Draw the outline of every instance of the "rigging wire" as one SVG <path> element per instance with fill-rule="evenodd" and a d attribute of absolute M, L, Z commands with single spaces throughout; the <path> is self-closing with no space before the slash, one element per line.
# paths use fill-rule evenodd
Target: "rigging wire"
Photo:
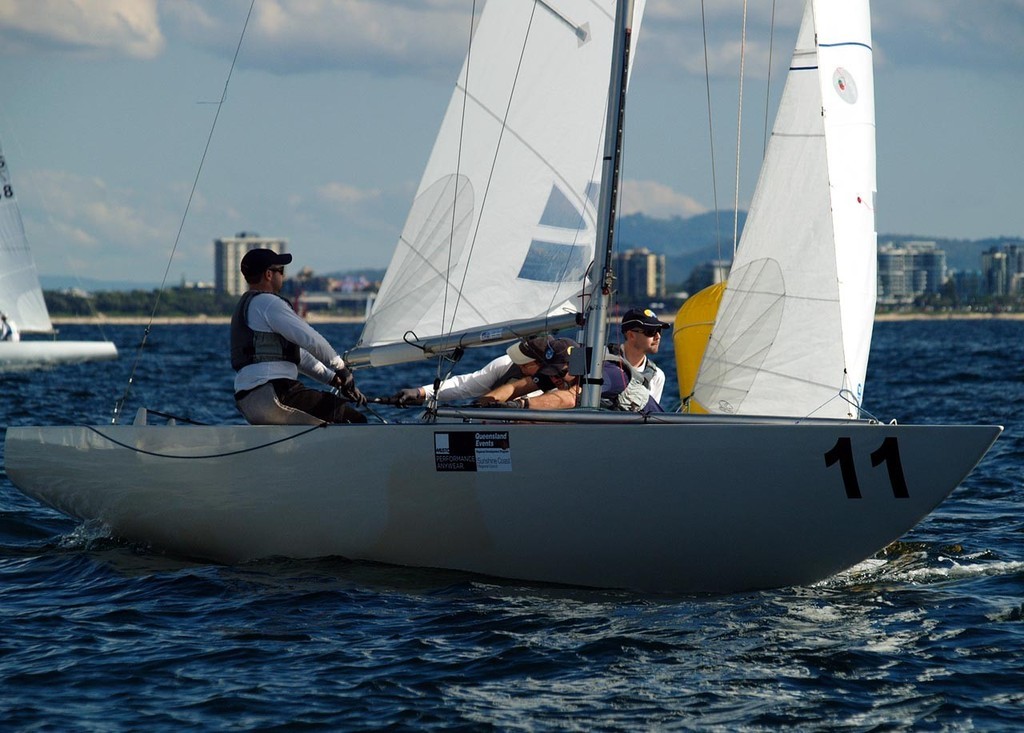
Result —
<path fill-rule="evenodd" d="M 740 179 L 741 146 L 742 132 L 743 90 L 746 43 L 747 13 L 748 5 L 747 0 L 744 0 L 743 5 L 742 27 L 741 38 L 739 79 L 737 133 L 734 208 L 733 256 L 734 260 L 738 244 L 738 214 Z"/>
<path fill-rule="evenodd" d="M 716 237 L 718 260 L 722 259 L 721 213 L 717 193 L 717 186 L 714 139 L 710 75 L 707 33 L 707 22 L 705 12 L 705 1 L 701 0 L 701 5 L 703 40 L 704 44 L 704 59 L 708 117 L 708 121 L 713 201 L 716 220 Z"/>
<path fill-rule="evenodd" d="M 124 394 L 115 405 L 111 423 L 116 424 L 124 405 L 128 398 L 140 360 L 154 321 L 170 270 L 197 187 L 227 93 L 228 88 L 254 7 L 255 0 L 251 0 L 248 12 L 240 34 L 220 99 L 216 104 L 217 109 L 212 122 L 208 136 L 189 194 L 159 289 L 147 324 L 135 356 Z"/>
<path fill-rule="evenodd" d="M 766 155 L 767 144 L 769 132 L 769 113 L 771 86 L 771 77 L 773 58 L 774 32 L 776 5 L 776 0 L 773 0 L 772 5 L 769 39 L 769 46 L 767 70 L 766 93 L 764 127 L 764 138 L 762 156 L 762 160 Z"/>
<path fill-rule="evenodd" d="M 465 130 L 474 33 L 474 28 L 476 17 L 476 0 L 473 0 L 470 22 L 470 28 L 465 67 L 466 72 L 463 93 L 457 154 L 452 205 L 452 214 L 446 265 L 441 324 L 443 333 L 447 312 L 453 249 L 458 216 L 458 205 L 460 182 L 463 145 Z M 436 370 L 435 386 L 442 381 L 442 358 L 438 358 Z M 455 314 L 457 307 L 456 303 L 449 329 L 449 334 L 454 330 Z M 453 364 L 445 378 L 451 375 Z"/>

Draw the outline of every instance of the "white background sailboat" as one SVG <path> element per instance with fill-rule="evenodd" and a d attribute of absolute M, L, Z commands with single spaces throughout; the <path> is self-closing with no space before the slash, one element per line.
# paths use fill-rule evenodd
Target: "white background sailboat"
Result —
<path fill-rule="evenodd" d="M 845 250 L 825 272 L 799 272 L 802 260 L 774 252 L 787 221 L 754 225 L 773 234 L 752 249 L 722 313 L 744 318 L 758 358 L 735 358 L 733 318 L 716 327 L 704 382 L 711 401 L 735 406 L 711 415 L 640 415 L 587 408 L 556 412 L 446 408 L 417 423 L 318 427 L 132 425 L 11 428 L 6 439 L 6 473 L 21 490 L 72 516 L 102 522 L 119 536 L 195 557 L 231 562 L 275 555 L 306 557 L 333 555 L 391 563 L 459 569 L 521 579 L 666 592 L 729 591 L 814 582 L 864 559 L 904 533 L 946 497 L 981 458 L 1002 429 L 995 426 L 884 425 L 846 413 L 866 361 L 866 342 L 835 323 L 808 323 L 807 343 L 831 345 L 814 355 L 788 356 L 783 407 L 753 406 L 784 356 L 772 353 L 776 336 L 790 331 L 790 309 L 821 300 L 846 317 L 846 231 L 858 247 L 874 225 L 855 208 L 829 204 L 852 191 L 874 191 L 873 173 L 832 173 L 831 121 L 783 122 L 810 109 L 802 102 L 785 107 L 776 128 L 781 138 L 803 125 L 826 144 L 802 179 L 816 218 L 803 246 Z M 352 360 L 372 364 L 406 360 L 459 343 L 484 343 L 546 322 L 585 287 L 578 248 L 607 240 L 613 194 L 615 134 L 602 149 L 604 119 L 618 120 L 618 94 L 629 45 L 637 40 L 628 2 L 490 0 L 476 29 L 476 36 L 375 311 Z M 871 67 L 866 1 L 838 3 L 811 1 L 798 55 L 816 54 L 818 69 L 792 85 L 815 87 L 824 112 L 847 87 L 833 85 L 839 62 L 868 99 L 835 134 L 860 140 L 859 155 L 869 150 Z M 602 318 L 604 297 L 599 259 L 585 308 L 589 318 Z M 460 149 L 453 142 L 464 118 L 491 130 Z M 849 43 L 868 51 L 854 59 L 830 60 L 821 45 Z M 522 60 L 531 86 L 498 92 L 497 80 L 512 82 Z M 559 62 L 530 77 L 531 54 Z M 826 364 L 823 378 L 803 374 L 816 358 Z M 842 415 L 819 417 L 821 404 L 842 404 Z M 644 456 L 643 480 L 637 481 L 636 466 L 622 456 Z M 772 159 L 786 159 L 785 145 L 773 142 Z M 573 134 L 547 134 L 572 119 Z M 474 84 L 476 64 L 486 69 L 479 92 Z M 864 272 L 854 269 L 853 291 L 863 287 Z M 557 86 L 562 78 L 571 79 L 575 96 Z M 601 180 L 602 196 L 589 193 L 594 180 Z M 562 160 L 578 138 L 586 143 Z M 759 189 L 759 206 L 774 194 Z"/>
<path fill-rule="evenodd" d="M 0 149 L 0 312 L 15 323 L 20 334 L 53 334 L 54 330 L 47 310 L 35 265 L 26 237 L 13 182 L 5 157 Z M 22 368 L 44 364 L 113 359 L 117 357 L 117 350 L 112 342 L 37 340 L 23 340 L 17 341 L 0 341 L 0 368 Z"/>

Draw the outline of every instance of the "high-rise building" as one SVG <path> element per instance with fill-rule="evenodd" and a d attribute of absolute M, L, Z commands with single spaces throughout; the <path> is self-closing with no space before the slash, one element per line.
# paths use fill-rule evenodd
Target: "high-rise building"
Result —
<path fill-rule="evenodd" d="M 948 279 L 946 260 L 946 253 L 936 247 L 936 242 L 909 241 L 899 245 L 891 243 L 879 246 L 877 260 L 878 302 L 883 303 L 909 303 L 917 296 L 927 293 L 938 293 Z"/>
<path fill-rule="evenodd" d="M 690 275 L 685 284 L 687 291 L 691 296 L 710 286 L 727 281 L 732 263 L 728 260 L 711 260 L 700 264 L 693 268 Z"/>
<path fill-rule="evenodd" d="M 620 299 L 624 302 L 639 302 L 663 298 L 666 291 L 665 278 L 665 256 L 652 253 L 645 248 L 627 250 L 616 255 L 613 265 L 616 276 L 616 285 Z"/>
<path fill-rule="evenodd" d="M 263 237 L 253 232 L 240 232 L 235 236 L 215 239 L 215 291 L 239 296 L 247 290 L 248 286 L 240 272 L 240 262 L 245 253 L 254 248 L 266 248 L 282 254 L 287 252 L 288 244 L 287 239 Z"/>
<path fill-rule="evenodd" d="M 1011 243 L 1000 248 L 993 247 L 982 254 L 982 275 L 986 294 L 998 296 L 1017 295 L 1024 292 L 1024 243 Z"/>

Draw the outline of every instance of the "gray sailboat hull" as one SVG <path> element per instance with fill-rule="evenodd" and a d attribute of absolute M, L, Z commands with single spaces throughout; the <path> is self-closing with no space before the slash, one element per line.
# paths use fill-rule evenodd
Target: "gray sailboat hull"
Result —
<path fill-rule="evenodd" d="M 671 593 L 726 592 L 812 583 L 857 564 L 912 528 L 961 483 L 1002 431 L 996 426 L 883 425 L 865 422 L 671 418 L 671 423 L 452 423 L 323 427 L 176 426 L 21 427 L 7 430 L 6 474 L 20 490 L 74 518 L 102 522 L 117 536 L 185 556 L 234 563 L 272 556 L 303 558 L 335 556 L 403 565 L 455 569 L 515 579 Z"/>

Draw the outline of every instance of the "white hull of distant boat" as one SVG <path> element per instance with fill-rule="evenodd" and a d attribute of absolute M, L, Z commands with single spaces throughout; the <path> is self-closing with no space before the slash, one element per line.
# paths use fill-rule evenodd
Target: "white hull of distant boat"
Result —
<path fill-rule="evenodd" d="M 6 474 L 25 493 L 73 517 L 101 522 L 115 535 L 181 555 L 232 563 L 274 556 L 305 558 L 329 556 L 413 566 L 453 569 L 523 580 L 660 592 L 728 592 L 817 582 L 866 558 L 909 530 L 956 487 L 999 435 L 999 427 L 887 425 L 836 421 L 783 421 L 673 416 L 671 424 L 432 424 L 324 427 L 168 426 L 33 427 L 7 429 Z M 593 459 L 569 465 L 565 458 L 582 454 Z"/>
<path fill-rule="evenodd" d="M 35 263 L 28 244 L 11 174 L 2 151 L 0 150 L 0 264 L 0 313 L 17 327 L 20 334 L 53 334 L 53 328 L 45 302 Z M 113 342 L 94 342 L 43 340 L 27 340 L 23 338 L 19 341 L 0 341 L 0 370 L 25 369 L 51 364 L 116 359 L 118 354 Z"/>
<path fill-rule="evenodd" d="M 112 342 L 68 341 L 30 341 L 25 340 L 17 342 L 0 342 L 0 369 L 13 369 L 34 367 L 45 365 L 117 359 L 118 353 L 116 347 Z"/>

